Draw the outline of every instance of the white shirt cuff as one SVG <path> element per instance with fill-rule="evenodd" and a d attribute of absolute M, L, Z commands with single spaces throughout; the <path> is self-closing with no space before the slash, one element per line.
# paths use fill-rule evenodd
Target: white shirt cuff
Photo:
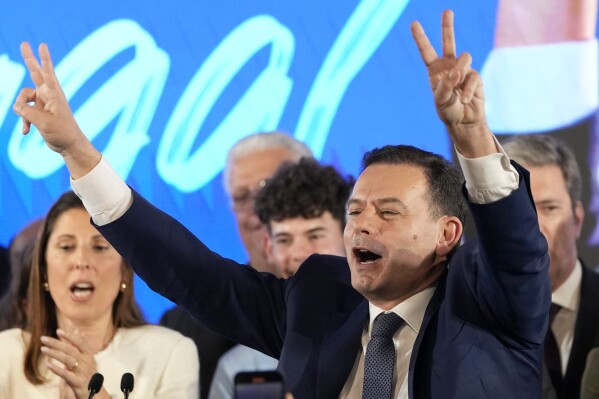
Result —
<path fill-rule="evenodd" d="M 495 139 L 496 144 L 500 152 L 477 158 L 465 158 L 456 150 L 459 163 L 463 172 L 470 201 L 474 203 L 483 204 L 491 203 L 508 196 L 510 193 L 518 188 L 519 180 L 519 175 L 517 171 L 510 163 L 509 159 L 503 149 Z"/>
<path fill-rule="evenodd" d="M 103 156 L 99 163 L 88 173 L 84 176 L 76 180 L 70 178 L 71 186 L 76 195 L 81 199 L 86 209 L 91 216 L 93 221 L 99 226 L 107 224 L 117 219 L 125 213 L 130 206 L 132 201 L 132 194 L 131 190 L 124 181 L 105 159 Z"/>
<path fill-rule="evenodd" d="M 558 129 L 576 122 L 595 112 L 599 104 L 599 54 L 597 40 L 593 40 L 530 46 L 500 48 L 492 50 L 481 71 L 482 78 L 485 84 L 486 114 L 491 131 L 505 133 L 539 132 Z"/>

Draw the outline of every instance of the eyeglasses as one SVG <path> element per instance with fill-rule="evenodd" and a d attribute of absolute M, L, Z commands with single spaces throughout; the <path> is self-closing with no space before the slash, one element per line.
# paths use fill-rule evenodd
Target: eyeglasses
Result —
<path fill-rule="evenodd" d="M 266 180 L 262 179 L 255 188 L 247 188 L 239 190 L 236 192 L 231 194 L 233 209 L 237 211 L 242 210 L 248 210 L 253 204 L 256 197 L 258 193 L 266 184 Z"/>

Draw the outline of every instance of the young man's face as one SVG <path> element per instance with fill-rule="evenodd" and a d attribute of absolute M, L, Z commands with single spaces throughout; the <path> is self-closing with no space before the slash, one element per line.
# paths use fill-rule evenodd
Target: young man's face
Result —
<path fill-rule="evenodd" d="M 270 226 L 271 232 L 267 246 L 267 252 L 271 260 L 275 265 L 278 275 L 284 278 L 292 276 L 307 257 L 314 253 L 345 256 L 341 221 L 334 219 L 331 213 L 326 211 L 319 217 L 308 219 L 301 217 L 285 219 L 279 222 L 271 221 Z"/>

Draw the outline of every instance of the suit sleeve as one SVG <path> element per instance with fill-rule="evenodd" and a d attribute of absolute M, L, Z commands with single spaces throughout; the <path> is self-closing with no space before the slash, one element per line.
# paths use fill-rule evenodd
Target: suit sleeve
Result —
<path fill-rule="evenodd" d="M 463 251 L 471 258 L 460 261 L 467 266 L 462 270 L 462 276 L 469 284 L 470 291 L 479 305 L 482 316 L 495 333 L 513 347 L 535 348 L 543 342 L 551 298 L 550 283 L 548 273 L 549 259 L 546 240 L 540 231 L 536 212 L 529 187 L 529 173 L 514 162 L 520 176 L 520 186 L 508 196 L 490 204 L 469 204 L 478 232 L 478 245 L 469 251 Z"/>
<path fill-rule="evenodd" d="M 284 282 L 267 273 L 260 273 L 251 267 L 238 264 L 211 251 L 196 237 L 176 220 L 153 206 L 137 193 L 133 191 L 133 200 L 130 208 L 117 220 L 97 228 L 127 261 L 151 289 L 180 305 L 210 328 L 235 341 L 256 349 L 273 357 L 279 357 L 283 339 L 285 318 L 284 309 Z"/>

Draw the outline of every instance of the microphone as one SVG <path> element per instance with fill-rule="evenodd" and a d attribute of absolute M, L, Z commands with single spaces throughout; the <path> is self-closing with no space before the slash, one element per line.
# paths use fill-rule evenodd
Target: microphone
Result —
<path fill-rule="evenodd" d="M 121 390 L 124 394 L 124 398 L 127 399 L 129 395 L 133 390 L 134 386 L 134 378 L 132 374 L 128 372 L 124 373 L 121 379 Z"/>
<path fill-rule="evenodd" d="M 89 395 L 88 399 L 90 399 L 101 390 L 104 378 L 102 374 L 98 373 L 95 373 L 91 378 L 89 383 L 88 385 Z"/>

